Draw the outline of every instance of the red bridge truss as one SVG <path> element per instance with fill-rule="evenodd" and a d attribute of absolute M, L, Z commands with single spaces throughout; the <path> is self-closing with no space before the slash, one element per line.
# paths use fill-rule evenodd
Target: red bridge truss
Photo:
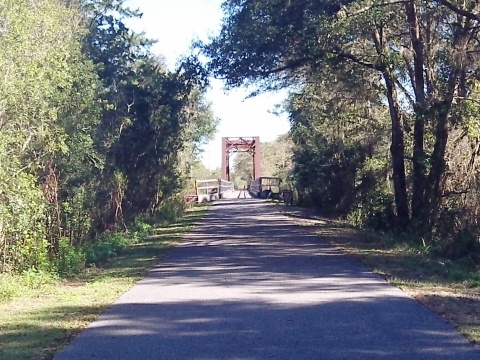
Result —
<path fill-rule="evenodd" d="M 261 176 L 261 153 L 260 142 L 259 137 L 237 137 L 233 138 L 229 137 L 222 137 L 222 179 L 230 181 L 230 154 L 238 152 L 247 152 L 252 155 L 253 161 L 253 180 Z"/>

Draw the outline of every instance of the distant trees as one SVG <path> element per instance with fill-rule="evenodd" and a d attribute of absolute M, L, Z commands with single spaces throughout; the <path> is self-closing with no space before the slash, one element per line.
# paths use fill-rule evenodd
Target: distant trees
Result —
<path fill-rule="evenodd" d="M 399 231 L 414 231 L 423 236 L 435 236 L 446 221 L 452 226 L 449 232 L 455 237 L 477 232 L 479 204 L 470 195 L 477 193 L 478 121 L 477 117 L 479 57 L 479 4 L 475 1 L 434 1 L 412 0 L 401 1 L 351 0 L 325 1 L 299 0 L 286 1 L 280 0 L 256 1 L 224 0 L 225 20 L 220 34 L 204 47 L 205 54 L 210 57 L 210 72 L 225 79 L 230 86 L 256 83 L 261 91 L 290 85 L 292 90 L 291 107 L 293 136 L 296 144 L 296 174 L 306 198 L 313 198 L 323 207 L 335 208 L 342 211 L 367 211 L 366 218 L 377 218 Z M 376 204 L 373 208 L 364 209 L 370 196 Z M 465 150 L 463 161 L 458 154 Z"/>
<path fill-rule="evenodd" d="M 137 217 L 172 217 L 183 208 L 178 196 L 186 185 L 186 178 L 200 143 L 213 134 L 215 119 L 203 97 L 206 81 L 194 58 L 186 59 L 176 71 L 171 72 L 149 52 L 151 41 L 127 28 L 123 19 L 140 14 L 127 8 L 122 0 L 0 0 L 0 9 L 0 126 L 0 272 L 17 272 L 31 267 L 60 272 L 69 267 L 67 255 L 81 259 L 83 247 L 96 241 L 96 236 L 108 230 L 126 230 Z"/>
<path fill-rule="evenodd" d="M 262 174 L 265 176 L 272 176 L 281 178 L 284 186 L 285 185 L 291 182 L 292 164 L 292 153 L 293 143 L 289 135 L 290 134 L 283 134 L 273 141 L 263 143 L 261 148 L 262 150 Z"/>

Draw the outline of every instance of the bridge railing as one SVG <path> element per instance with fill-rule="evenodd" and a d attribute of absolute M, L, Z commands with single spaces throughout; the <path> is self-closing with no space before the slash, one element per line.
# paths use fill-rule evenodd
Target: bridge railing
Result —
<path fill-rule="evenodd" d="M 221 194 L 225 194 L 225 193 L 234 191 L 234 184 L 235 183 L 220 179 L 220 192 Z"/>
<path fill-rule="evenodd" d="M 222 198 L 225 194 L 234 190 L 234 183 L 220 179 L 206 179 L 202 180 L 195 180 L 196 193 L 198 197 L 198 202 L 208 202 L 216 200 Z"/>

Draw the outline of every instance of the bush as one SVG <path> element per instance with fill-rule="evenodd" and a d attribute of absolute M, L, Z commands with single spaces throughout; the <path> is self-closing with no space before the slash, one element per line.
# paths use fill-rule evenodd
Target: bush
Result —
<path fill-rule="evenodd" d="M 83 250 L 72 245 L 68 238 L 63 237 L 58 240 L 58 254 L 54 260 L 54 264 L 59 274 L 63 276 L 71 276 L 79 273 L 85 266 L 86 260 L 86 256 Z"/>
<path fill-rule="evenodd" d="M 85 247 L 86 261 L 87 264 L 97 264 L 102 262 L 117 255 L 122 251 L 127 248 L 129 244 L 134 242 L 132 238 L 125 233 L 113 232 L 106 232 L 98 238 L 98 240 L 90 244 Z"/>
<path fill-rule="evenodd" d="M 177 197 L 171 197 L 165 200 L 157 207 L 155 215 L 157 221 L 165 223 L 170 223 L 176 221 L 180 217 L 181 217 L 185 210 L 185 203 L 183 198 Z"/>
<path fill-rule="evenodd" d="M 14 276 L 6 274 L 0 274 L 0 302 L 3 302 L 8 301 L 17 296 L 21 291 L 16 281 L 14 281 Z"/>
<path fill-rule="evenodd" d="M 45 286 L 50 285 L 55 282 L 56 278 L 52 273 L 43 270 L 39 270 L 35 268 L 31 268 L 24 271 L 20 277 L 20 284 L 25 287 L 29 289 L 39 289 Z"/>
<path fill-rule="evenodd" d="M 393 207 L 393 203 L 390 194 L 386 194 L 379 191 L 372 190 L 367 193 L 362 194 L 353 211 L 347 215 L 347 220 L 354 225 L 381 231 L 388 231 L 393 229 L 395 217 Z"/>
<path fill-rule="evenodd" d="M 478 239 L 478 233 L 476 230 L 468 229 L 463 229 L 455 236 L 450 235 L 448 238 L 445 238 L 437 245 L 436 252 L 445 257 L 451 260 L 460 261 L 471 268 L 480 264 L 480 243 Z"/>
<path fill-rule="evenodd" d="M 360 169 L 356 177 L 356 200 L 354 208 L 348 216 L 348 220 L 355 225 L 381 231 L 389 231 L 393 229 L 395 224 L 394 203 L 393 195 L 386 182 L 388 166 L 387 161 L 383 159 L 371 158 L 366 160 Z"/>
<path fill-rule="evenodd" d="M 136 220 L 130 230 L 133 243 L 141 240 L 151 234 L 153 230 L 153 226 L 145 221 L 143 220 Z"/>
<path fill-rule="evenodd" d="M 471 223 L 460 209 L 452 208 L 443 208 L 434 228 L 433 237 L 434 248 L 436 253 L 444 257 L 457 262 L 461 262 L 470 267 L 480 265 L 480 241 L 479 237 L 480 231 L 480 227 L 478 223 Z"/>
<path fill-rule="evenodd" d="M 108 259 L 118 255 L 130 245 L 140 241 L 152 233 L 153 226 L 144 220 L 136 220 L 133 224 L 129 232 L 106 232 L 99 237 L 96 241 L 89 244 L 84 248 L 84 252 L 86 263 L 90 265 L 94 264 L 98 264 L 107 260 Z"/>

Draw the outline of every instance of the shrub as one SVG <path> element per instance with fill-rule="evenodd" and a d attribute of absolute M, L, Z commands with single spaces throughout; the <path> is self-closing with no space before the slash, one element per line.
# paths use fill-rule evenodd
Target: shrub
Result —
<path fill-rule="evenodd" d="M 436 251 L 448 259 L 453 260 L 460 261 L 466 265 L 472 267 L 480 264 L 480 243 L 478 239 L 478 231 L 466 228 L 461 230 L 456 235 L 449 234 L 450 236 L 444 238 L 437 244 Z"/>
<path fill-rule="evenodd" d="M 155 214 L 156 219 L 161 222 L 165 223 L 169 223 L 173 222 L 179 218 L 183 214 L 185 210 L 185 203 L 183 198 L 177 197 L 171 197 L 164 200 L 157 208 Z"/>
<path fill-rule="evenodd" d="M 139 241 L 144 238 L 151 234 L 153 230 L 153 226 L 145 221 L 143 220 L 139 220 L 135 221 L 130 230 L 131 237 L 133 242 Z"/>
<path fill-rule="evenodd" d="M 29 289 L 38 289 L 51 284 L 56 280 L 55 276 L 50 272 L 49 272 L 32 267 L 31 269 L 25 270 L 19 278 L 20 280 L 20 284 L 25 287 Z"/>
<path fill-rule="evenodd" d="M 393 195 L 386 182 L 388 165 L 387 160 L 375 158 L 370 158 L 365 161 L 358 173 L 356 179 L 356 200 L 355 205 L 351 213 L 347 217 L 349 221 L 358 226 L 370 228 L 375 230 L 388 231 L 394 228 L 395 219 L 393 201 Z"/>
<path fill-rule="evenodd" d="M 124 233 L 114 232 L 106 232 L 98 238 L 95 242 L 90 244 L 85 247 L 86 260 L 87 264 L 97 264 L 102 262 L 119 254 L 123 250 L 131 243 L 133 242 L 131 237 Z"/>
<path fill-rule="evenodd" d="M 71 276 L 77 274 L 85 267 L 86 257 L 85 252 L 81 249 L 71 244 L 68 238 L 63 237 L 58 240 L 58 253 L 54 260 L 54 264 L 59 274 L 63 276 Z"/>
<path fill-rule="evenodd" d="M 442 209 L 438 219 L 435 225 L 432 237 L 436 253 L 451 260 L 455 260 L 457 263 L 461 262 L 468 266 L 472 267 L 480 265 L 480 241 L 479 237 L 480 231 L 480 224 L 470 222 L 461 209 L 451 207 Z"/>
<path fill-rule="evenodd" d="M 14 281 L 14 276 L 6 274 L 0 274 L 0 302 L 3 302 L 8 301 L 17 296 L 21 291 L 16 281 Z"/>

